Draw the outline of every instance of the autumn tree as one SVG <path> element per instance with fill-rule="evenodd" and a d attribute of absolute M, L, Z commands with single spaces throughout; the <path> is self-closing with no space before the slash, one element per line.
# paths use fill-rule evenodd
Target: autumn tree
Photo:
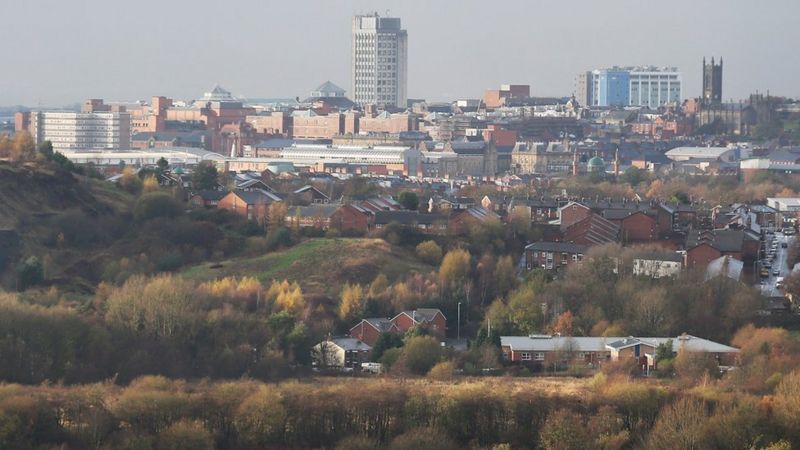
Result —
<path fill-rule="evenodd" d="M 201 421 L 182 420 L 172 424 L 166 429 L 160 433 L 157 439 L 156 448 L 160 450 L 213 450 L 215 447 L 214 438 L 210 432 L 206 429 Z"/>
<path fill-rule="evenodd" d="M 151 174 L 146 176 L 142 182 L 142 190 L 144 193 L 157 191 L 159 188 L 159 184 L 154 174 Z"/>
<path fill-rule="evenodd" d="M 273 388 L 264 385 L 255 393 L 247 397 L 241 404 L 235 414 L 234 425 L 244 445 L 250 448 L 266 448 L 273 447 L 282 442 L 286 410 L 281 401 L 280 394 Z"/>
<path fill-rule="evenodd" d="M 467 281 L 470 269 L 470 255 L 468 251 L 464 249 L 459 248 L 449 251 L 444 257 L 439 270 L 439 274 L 442 284 L 452 290 L 457 289 Z"/>
<path fill-rule="evenodd" d="M 11 149 L 11 159 L 20 162 L 35 160 L 36 150 L 35 142 L 29 133 L 25 132 L 20 132 L 15 135 Z"/>
<path fill-rule="evenodd" d="M 119 187 L 130 194 L 137 195 L 142 192 L 143 184 L 142 180 L 136 172 L 132 167 L 125 167 L 119 180 Z"/>
<path fill-rule="evenodd" d="M 580 416 L 569 410 L 563 408 L 549 414 L 540 433 L 540 442 L 543 448 L 547 450 L 569 450 L 587 448 L 591 447 L 587 430 Z"/>
<path fill-rule="evenodd" d="M 195 313 L 192 306 L 193 288 L 190 283 L 180 278 L 165 274 L 150 278 L 139 276 L 131 277 L 123 286 L 112 293 L 106 302 L 106 319 L 109 323 L 126 328 L 134 332 L 165 337 L 180 335 L 188 336 L 192 331 Z"/>
<path fill-rule="evenodd" d="M 347 322 L 351 322 L 361 316 L 365 307 L 365 300 L 364 291 L 360 284 L 352 284 L 346 283 L 343 287 L 340 295 L 339 314 L 340 319 Z"/>
<path fill-rule="evenodd" d="M 434 266 L 439 264 L 442 259 L 442 249 L 435 241 L 427 240 L 417 245 L 416 249 L 416 253 L 419 258 L 426 263 Z"/>
<path fill-rule="evenodd" d="M 706 408 L 699 400 L 683 398 L 663 408 L 649 434 L 647 447 L 655 450 L 690 449 L 703 448 L 704 428 L 704 420 L 707 416 Z"/>

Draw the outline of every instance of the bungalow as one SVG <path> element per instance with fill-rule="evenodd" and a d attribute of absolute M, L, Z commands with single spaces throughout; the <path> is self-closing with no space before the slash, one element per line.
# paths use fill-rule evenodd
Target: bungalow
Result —
<path fill-rule="evenodd" d="M 713 355 L 719 364 L 728 366 L 736 364 L 739 349 L 701 338 L 684 334 L 675 338 L 663 337 L 578 337 L 541 335 L 519 336 L 501 336 L 501 347 L 503 360 L 509 363 L 548 365 L 555 365 L 570 362 L 580 362 L 592 366 L 608 361 L 631 359 L 636 360 L 644 368 L 649 367 L 653 368 L 656 364 L 655 355 L 656 347 L 671 340 L 674 352 L 688 351 Z"/>
<path fill-rule="evenodd" d="M 446 319 L 444 315 L 439 309 L 427 308 L 420 308 L 415 310 L 403 311 L 390 320 L 397 328 L 399 332 L 404 333 L 417 326 L 424 326 L 429 328 L 436 335 L 443 337 L 446 331 Z"/>
<path fill-rule="evenodd" d="M 314 346 L 311 351 L 312 360 L 316 367 L 341 369 L 350 368 L 355 369 L 360 367 L 362 362 L 367 361 L 372 347 L 358 339 L 351 337 L 338 337 L 327 339 Z"/>
<path fill-rule="evenodd" d="M 219 201 L 217 206 L 222 209 L 226 209 L 249 220 L 253 220 L 258 222 L 263 225 L 267 221 L 268 215 L 268 208 L 272 203 L 281 201 L 280 197 L 263 190 L 249 191 L 242 191 L 236 190 L 230 192 Z"/>
<path fill-rule="evenodd" d="M 385 318 L 366 318 L 351 328 L 349 332 L 350 336 L 358 339 L 370 346 L 374 346 L 381 334 L 386 333 L 400 333 L 400 331 L 396 324 L 391 319 Z"/>

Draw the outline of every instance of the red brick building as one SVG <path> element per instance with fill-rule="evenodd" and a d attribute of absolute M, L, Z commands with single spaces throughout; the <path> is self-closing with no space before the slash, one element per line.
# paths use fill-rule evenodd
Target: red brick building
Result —
<path fill-rule="evenodd" d="M 620 222 L 621 230 L 621 240 L 624 244 L 654 242 L 658 240 L 658 224 L 655 218 L 641 211 L 637 211 L 624 217 Z"/>
<path fill-rule="evenodd" d="M 560 225 L 561 231 L 565 230 L 571 226 L 586 219 L 593 214 L 588 206 L 575 202 L 570 202 L 559 209 Z"/>
<path fill-rule="evenodd" d="M 357 338 L 370 346 L 374 346 L 381 334 L 386 333 L 399 333 L 401 332 L 397 325 L 390 319 L 384 318 L 366 318 L 350 329 L 350 336 Z"/>
<path fill-rule="evenodd" d="M 527 270 L 532 270 L 538 268 L 542 268 L 548 270 L 564 270 L 570 266 L 576 264 L 581 264 L 588 247 L 583 245 L 565 242 L 535 242 L 525 247 L 525 264 Z"/>
<path fill-rule="evenodd" d="M 345 204 L 337 209 L 330 218 L 330 227 L 343 231 L 347 231 L 359 233 L 365 233 L 369 230 L 371 221 L 372 213 L 368 210 L 360 206 L 351 204 Z"/>
<path fill-rule="evenodd" d="M 415 310 L 403 311 L 390 320 L 402 334 L 417 326 L 422 326 L 426 327 L 437 336 L 444 337 L 446 332 L 446 319 L 442 312 L 438 309 L 424 308 L 420 308 Z"/>
<path fill-rule="evenodd" d="M 242 191 L 238 190 L 230 192 L 218 202 L 217 207 L 222 209 L 226 209 L 249 220 L 253 220 L 263 225 L 267 222 L 269 205 L 282 199 L 273 194 L 262 191 Z"/>

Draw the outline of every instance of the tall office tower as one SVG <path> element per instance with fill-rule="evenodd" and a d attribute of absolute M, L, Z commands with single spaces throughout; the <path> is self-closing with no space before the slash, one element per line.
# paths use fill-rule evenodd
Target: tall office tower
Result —
<path fill-rule="evenodd" d="M 407 32 L 401 28 L 401 18 L 381 17 L 377 13 L 370 15 L 354 15 L 352 26 L 352 52 L 351 73 L 352 87 L 351 94 L 355 102 L 361 104 L 372 104 L 402 108 L 406 108 L 407 94 Z"/>
<path fill-rule="evenodd" d="M 722 99 L 722 80 L 723 62 L 721 57 L 718 65 L 715 64 L 713 56 L 710 64 L 706 64 L 705 58 L 703 58 L 703 80 L 702 101 L 707 104 L 714 103 L 721 103 Z"/>
<path fill-rule="evenodd" d="M 591 71 L 579 73 L 576 79 L 575 96 L 576 99 L 581 106 L 590 106 L 594 104 L 592 95 L 593 87 L 593 75 Z"/>

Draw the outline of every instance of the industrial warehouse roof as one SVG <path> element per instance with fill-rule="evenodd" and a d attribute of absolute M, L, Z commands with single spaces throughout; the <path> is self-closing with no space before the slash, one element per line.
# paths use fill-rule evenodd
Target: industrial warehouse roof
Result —
<path fill-rule="evenodd" d="M 700 159 L 716 159 L 733 150 L 732 148 L 724 147 L 678 147 L 666 152 L 665 155 L 672 160 L 680 158 L 681 159 L 695 158 Z"/>
<path fill-rule="evenodd" d="M 705 339 L 687 335 L 683 335 L 675 337 L 580 337 L 537 335 L 529 336 L 501 336 L 501 346 L 507 346 L 516 352 L 523 351 L 542 352 L 563 351 L 568 349 L 572 351 L 605 351 L 611 348 L 618 349 L 638 344 L 642 344 L 655 347 L 672 339 L 673 350 L 678 351 L 682 349 L 693 352 L 726 353 L 739 352 L 736 348 Z"/>

